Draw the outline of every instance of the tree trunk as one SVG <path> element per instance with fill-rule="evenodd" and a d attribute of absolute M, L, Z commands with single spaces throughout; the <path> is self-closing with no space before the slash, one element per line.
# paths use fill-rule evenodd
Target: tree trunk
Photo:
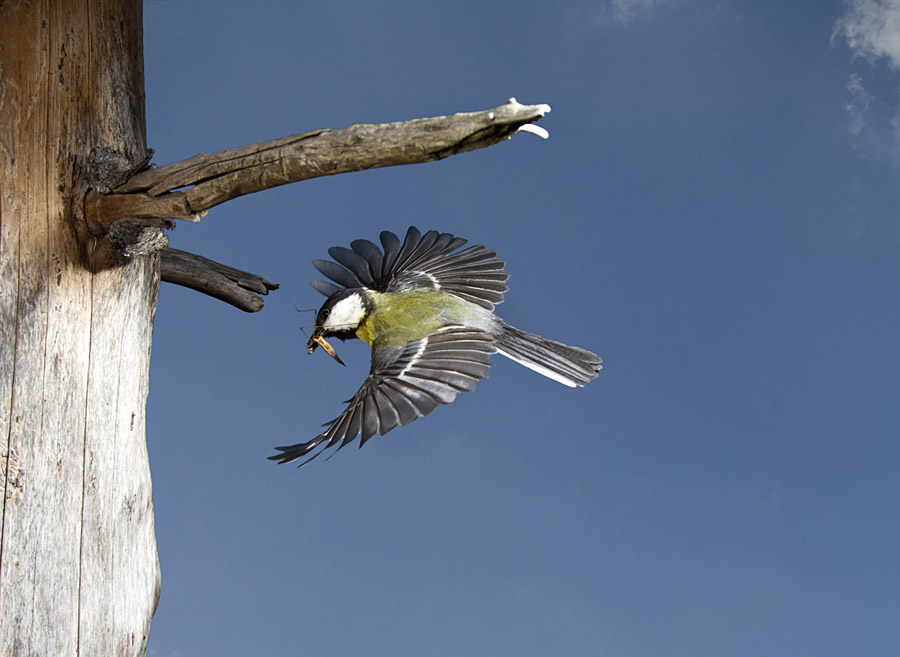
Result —
<path fill-rule="evenodd" d="M 91 152 L 115 153 L 135 164 L 146 155 L 140 0 L 47 0 L 29 3 L 0 0 L 0 484 L 4 493 L 0 523 L 0 655 L 143 655 L 160 585 L 144 424 L 151 336 L 159 282 L 159 260 L 156 254 L 125 258 L 85 228 L 83 204 L 91 172 Z"/>

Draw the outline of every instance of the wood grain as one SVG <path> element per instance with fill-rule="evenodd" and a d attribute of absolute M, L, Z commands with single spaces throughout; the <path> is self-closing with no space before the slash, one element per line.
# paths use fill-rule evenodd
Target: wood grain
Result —
<path fill-rule="evenodd" d="M 158 256 L 125 259 L 103 239 L 94 238 L 84 228 L 82 202 L 88 187 L 86 176 L 91 148 L 101 146 L 121 152 L 125 160 L 138 163 L 145 153 L 140 1 L 134 0 L 51 0 L 41 3 L 0 3 L 0 366 L 0 484 L 3 494 L 0 528 L 0 655 L 143 655 L 160 582 L 153 526 L 151 485 L 144 430 L 152 321 L 158 293 Z"/>
<path fill-rule="evenodd" d="M 429 162 L 493 145 L 510 138 L 520 128 L 541 119 L 551 109 L 546 105 L 523 105 L 511 98 L 507 103 L 489 110 L 381 124 L 356 124 L 337 130 L 321 129 L 210 154 L 200 154 L 184 160 L 140 172 L 102 198 L 96 191 L 87 196 L 88 223 L 99 232 L 115 221 L 129 216 L 138 206 L 142 217 L 195 218 L 211 208 L 236 197 L 290 183 L 318 177 L 382 167 Z M 156 199 L 159 205 L 154 207 L 152 199 Z"/>

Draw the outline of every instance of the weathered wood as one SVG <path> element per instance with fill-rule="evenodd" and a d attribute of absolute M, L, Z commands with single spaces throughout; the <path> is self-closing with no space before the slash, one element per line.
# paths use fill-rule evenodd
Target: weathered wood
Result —
<path fill-rule="evenodd" d="M 503 105 L 490 110 L 382 124 L 355 124 L 339 130 L 322 129 L 211 154 L 200 154 L 185 160 L 142 171 L 104 197 L 93 191 L 88 196 L 88 222 L 100 235 L 113 222 L 128 216 L 187 218 L 239 196 L 306 179 L 373 168 L 436 161 L 452 155 L 490 146 L 506 139 L 519 130 L 528 127 L 551 110 L 547 105 L 521 105 L 513 98 Z M 152 199 L 158 199 L 160 205 L 154 206 Z M 185 191 L 172 191 L 187 187 Z"/>
<path fill-rule="evenodd" d="M 145 155 L 141 12 L 140 0 L 51 0 L 40 3 L 0 3 L 0 332 L 0 483 L 3 493 L 0 527 L 0 655 L 143 655 L 158 594 L 159 574 L 153 527 L 151 485 L 144 433 L 151 330 L 158 289 L 158 257 L 124 258 L 107 243 L 82 229 L 82 202 L 88 186 L 86 175 L 91 148 L 99 146 L 120 152 L 127 161 L 137 164 Z"/>
<path fill-rule="evenodd" d="M 108 230 L 109 224 L 98 222 L 97 218 L 113 216 L 120 218 L 165 218 L 198 221 L 207 213 L 196 213 L 191 210 L 184 192 L 175 192 L 156 197 L 141 193 L 123 195 L 115 194 L 108 195 L 93 193 L 89 194 L 85 202 L 85 212 L 88 226 L 96 235 L 102 235 Z"/>
<path fill-rule="evenodd" d="M 257 295 L 267 295 L 270 290 L 278 289 L 278 285 L 270 282 L 258 275 L 233 268 L 198 255 L 171 248 L 167 248 L 160 253 L 161 277 L 163 281 L 188 287 L 219 299 L 247 312 L 256 312 L 263 308 L 264 300 Z"/>

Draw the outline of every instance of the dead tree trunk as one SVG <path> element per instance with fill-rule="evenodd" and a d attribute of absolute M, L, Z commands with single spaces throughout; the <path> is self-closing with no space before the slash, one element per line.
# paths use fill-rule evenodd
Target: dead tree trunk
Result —
<path fill-rule="evenodd" d="M 115 153 L 120 161 L 140 161 L 145 155 L 141 4 L 139 0 L 53 0 L 39 3 L 0 2 L 0 479 L 4 493 L 0 523 L 0 655 L 143 655 L 159 590 L 159 573 L 154 534 L 150 478 L 144 430 L 152 324 L 158 292 L 159 267 L 157 254 L 123 258 L 105 240 L 91 236 L 84 227 L 83 202 L 91 178 L 105 175 L 91 169 L 91 153 Z"/>

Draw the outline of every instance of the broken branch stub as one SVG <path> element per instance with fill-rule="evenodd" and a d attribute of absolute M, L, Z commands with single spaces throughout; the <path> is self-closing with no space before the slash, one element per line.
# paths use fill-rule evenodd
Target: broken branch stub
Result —
<path fill-rule="evenodd" d="M 267 295 L 269 291 L 280 287 L 255 274 L 234 268 L 198 255 L 166 247 L 160 253 L 161 280 L 191 288 L 230 304 L 246 312 L 257 312 L 263 307 L 264 301 L 259 295 Z"/>

